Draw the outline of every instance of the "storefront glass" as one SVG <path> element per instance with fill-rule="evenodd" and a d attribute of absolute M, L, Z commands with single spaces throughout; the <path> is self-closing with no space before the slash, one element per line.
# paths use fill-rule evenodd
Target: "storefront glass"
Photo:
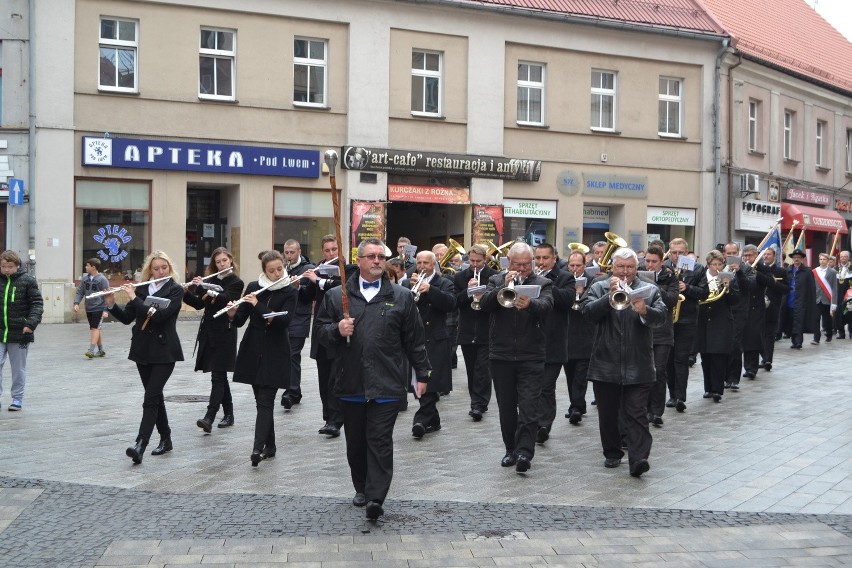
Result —
<path fill-rule="evenodd" d="M 661 240 L 667 245 L 673 238 L 682 238 L 686 240 L 690 247 L 694 247 L 694 229 L 696 213 L 695 208 L 657 207 L 648 206 L 647 211 L 647 243 L 657 239 Z"/>
<path fill-rule="evenodd" d="M 333 209 L 331 197 L 327 191 L 276 189 L 274 193 L 274 205 L 275 224 L 274 249 L 282 252 L 285 241 L 295 238 L 300 244 L 303 256 L 307 256 L 311 262 L 318 262 L 323 259 L 322 253 L 321 238 L 327 234 L 334 234 Z"/>
<path fill-rule="evenodd" d="M 504 211 L 503 232 L 504 240 L 522 240 L 534 247 L 546 242 L 551 244 L 555 244 L 556 228 L 556 201 L 550 201 L 504 199 Z"/>

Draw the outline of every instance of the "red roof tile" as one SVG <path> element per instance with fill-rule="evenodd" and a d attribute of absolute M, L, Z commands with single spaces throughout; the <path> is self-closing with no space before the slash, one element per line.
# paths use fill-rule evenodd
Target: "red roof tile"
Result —
<path fill-rule="evenodd" d="M 701 33 L 722 34 L 724 30 L 693 0 L 458 0 L 459 5 L 484 5 L 501 6 L 506 8 L 569 15 L 616 22 L 628 22 L 643 25 L 680 29 Z"/>
<path fill-rule="evenodd" d="M 742 53 L 753 58 L 819 81 L 847 92 L 852 92 L 852 44 L 802 0 L 698 0 L 719 20 L 733 38 L 733 46 Z"/>

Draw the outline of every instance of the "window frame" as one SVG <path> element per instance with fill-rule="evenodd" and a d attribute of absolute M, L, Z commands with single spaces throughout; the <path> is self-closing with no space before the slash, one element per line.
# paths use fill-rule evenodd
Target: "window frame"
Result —
<path fill-rule="evenodd" d="M 760 101 L 750 98 L 748 108 L 748 148 L 750 152 L 755 152 L 759 151 L 758 140 L 759 112 L 760 112 L 761 105 Z"/>
<path fill-rule="evenodd" d="M 611 127 L 601 126 L 601 119 L 603 115 L 603 104 L 600 104 L 598 114 L 598 125 L 592 124 L 590 127 L 592 131 L 610 132 L 616 132 L 617 102 L 617 80 L 618 82 L 617 72 L 609 70 L 595 69 L 591 69 L 591 78 L 592 84 L 591 88 L 590 111 L 592 111 L 596 97 L 598 97 L 599 104 L 603 102 L 604 97 L 610 97 L 612 101 L 611 106 Z M 600 73 L 602 77 L 606 75 L 612 75 L 612 89 L 596 86 L 594 84 L 595 73 Z"/>
<path fill-rule="evenodd" d="M 783 135 L 783 156 L 785 160 L 794 160 L 793 155 L 793 134 L 795 112 L 787 109 L 784 112 Z"/>
<path fill-rule="evenodd" d="M 825 160 L 825 131 L 826 133 L 827 122 L 822 120 L 817 120 L 815 130 L 815 167 L 822 168 L 826 167 Z"/>
<path fill-rule="evenodd" d="M 678 95 L 674 95 L 658 92 L 658 113 L 660 103 L 665 103 L 668 111 L 670 104 L 677 104 L 677 132 L 664 132 L 659 129 L 661 117 L 658 115 L 658 135 L 664 137 L 670 137 L 679 138 L 683 137 L 683 94 L 684 82 L 682 78 L 671 77 L 667 76 L 660 76 L 658 82 L 658 91 L 660 90 L 659 86 L 659 82 L 666 81 L 668 85 L 672 82 L 678 85 Z M 667 119 L 666 124 L 669 124 Z"/>
<path fill-rule="evenodd" d="M 517 113 L 516 120 L 518 125 L 533 126 L 545 126 L 546 64 L 538 62 L 524 61 L 518 61 L 517 96 Z M 540 93 L 539 121 L 529 119 L 532 112 L 532 105 L 529 93 L 534 90 L 538 90 Z M 527 91 L 525 115 L 527 119 L 522 121 L 521 115 L 521 90 Z M 530 70 L 534 67 L 540 69 L 541 81 L 536 81 L 530 79 Z M 520 78 L 521 66 L 527 66 L 527 79 Z"/>
<path fill-rule="evenodd" d="M 293 76 L 294 80 L 293 91 L 293 98 L 292 102 L 294 106 L 298 106 L 318 108 L 328 108 L 328 57 L 329 39 L 298 36 L 294 36 L 294 41 L 293 64 Z M 322 102 L 300 101 L 296 100 L 296 85 L 297 67 L 306 67 L 305 75 L 307 79 L 306 91 L 305 92 L 308 98 L 310 98 L 311 92 L 310 83 L 311 69 L 316 68 L 321 68 L 323 83 L 321 91 Z M 323 48 L 323 60 L 314 59 L 310 57 L 311 50 L 310 47 L 313 42 L 321 43 Z M 295 43 L 300 41 L 307 42 L 308 50 L 307 49 L 308 57 L 296 57 Z"/>
<path fill-rule="evenodd" d="M 845 174 L 852 174 L 852 128 L 846 128 L 846 144 L 845 151 L 846 149 L 845 160 Z"/>
<path fill-rule="evenodd" d="M 414 116 L 429 117 L 443 117 L 443 95 L 444 83 L 443 79 L 444 63 L 444 53 L 439 51 L 417 48 L 412 48 L 412 60 L 414 57 L 415 53 L 422 53 L 424 56 L 424 69 L 415 69 L 412 62 L 411 66 L 412 94 L 413 95 L 414 82 L 415 78 L 422 78 L 422 94 L 423 108 L 425 109 L 427 100 L 426 91 L 427 79 L 431 78 L 437 80 L 437 87 L 438 107 L 436 112 L 431 112 L 424 110 L 416 110 L 411 107 L 411 114 Z M 426 55 L 438 55 L 438 70 L 434 71 L 426 69 Z"/>
<path fill-rule="evenodd" d="M 198 97 L 205 100 L 236 101 L 236 68 L 237 46 L 237 31 L 233 29 L 222 28 L 206 26 L 201 26 L 199 30 L 199 70 Z M 230 79 L 231 87 L 231 95 L 224 95 L 205 93 L 202 92 L 202 78 L 200 66 L 203 58 L 211 58 L 215 61 L 222 60 L 229 60 L 231 64 L 231 75 Z M 233 49 L 229 50 L 216 49 L 206 48 L 201 45 L 202 37 L 204 32 L 211 32 L 215 34 L 222 33 L 226 33 L 231 34 Z M 217 67 L 214 62 L 213 87 L 218 93 Z"/>
<path fill-rule="evenodd" d="M 98 33 L 99 37 L 98 46 L 97 86 L 100 91 L 127 93 L 139 93 L 139 21 L 127 18 L 101 16 L 99 20 Z M 132 51 L 134 55 L 133 60 L 133 87 L 122 87 L 118 85 L 119 79 L 119 71 L 116 67 L 116 85 L 102 85 L 101 80 L 101 50 L 105 48 L 120 51 Z M 102 35 L 103 21 L 111 21 L 115 23 L 116 35 L 120 35 L 118 31 L 122 22 L 134 25 L 134 41 L 129 41 L 118 38 L 104 38 Z"/>

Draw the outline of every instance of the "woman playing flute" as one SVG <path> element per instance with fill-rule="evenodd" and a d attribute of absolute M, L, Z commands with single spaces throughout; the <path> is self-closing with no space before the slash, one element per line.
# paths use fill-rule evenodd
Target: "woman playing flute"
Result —
<path fill-rule="evenodd" d="M 229 303 L 241 297 L 244 285 L 242 280 L 237 276 L 237 268 L 230 250 L 220 246 L 211 253 L 211 260 L 206 269 L 206 279 L 220 287 L 221 292 L 205 288 L 202 277 L 197 275 L 189 285 L 183 297 L 183 301 L 196 309 L 204 310 L 197 337 L 198 352 L 194 371 L 211 372 L 211 389 L 206 415 L 195 423 L 206 433 L 212 432 L 213 423 L 221 405 L 224 415 L 217 427 L 224 428 L 234 425 L 234 413 L 233 402 L 226 374 L 234 371 L 237 348 L 237 331 L 228 318 L 213 318 L 214 313 Z"/>
<path fill-rule="evenodd" d="M 135 464 L 140 464 L 155 425 L 160 436 L 159 444 L 150 455 L 161 455 L 173 449 L 170 430 L 163 395 L 164 386 L 172 374 L 176 362 L 185 360 L 176 330 L 176 322 L 184 292 L 183 287 L 177 283 L 173 264 L 164 251 L 153 251 L 146 260 L 142 272 L 143 280 L 159 280 L 139 288 L 130 282 L 120 287 L 130 298 L 124 307 L 114 304 L 114 294 L 106 295 L 105 300 L 109 311 L 117 320 L 125 324 L 134 324 L 128 358 L 135 362 L 145 391 L 143 403 L 143 414 L 135 444 L 125 451 Z M 170 302 L 158 309 L 145 303 L 148 297 L 165 298 Z"/>

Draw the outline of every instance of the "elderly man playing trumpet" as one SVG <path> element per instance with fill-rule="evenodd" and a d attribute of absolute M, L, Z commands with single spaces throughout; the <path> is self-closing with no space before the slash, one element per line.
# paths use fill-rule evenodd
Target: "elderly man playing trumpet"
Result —
<path fill-rule="evenodd" d="M 612 256 L 612 271 L 610 279 L 597 281 L 590 287 L 583 303 L 583 314 L 594 326 L 594 339 L 587 380 L 592 381 L 598 410 L 600 435 L 605 459 L 605 467 L 613 468 L 619 465 L 624 454 L 619 426 L 619 414 L 622 414 L 630 465 L 630 476 L 639 477 L 650 469 L 648 459 L 652 443 L 646 411 L 649 394 L 656 379 L 653 355 L 653 338 L 652 329 L 666 323 L 667 311 L 657 286 L 637 278 L 638 257 L 632 249 L 620 248 Z"/>

